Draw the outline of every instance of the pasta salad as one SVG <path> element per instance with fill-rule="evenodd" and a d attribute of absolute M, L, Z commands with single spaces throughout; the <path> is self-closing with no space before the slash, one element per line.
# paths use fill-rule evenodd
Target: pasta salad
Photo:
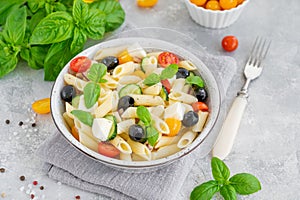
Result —
<path fill-rule="evenodd" d="M 194 73 L 197 69 L 193 63 L 171 52 L 143 49 L 137 42 L 130 45 L 101 49 L 91 58 L 84 56 L 79 56 L 71 60 L 68 73 L 64 74 L 64 80 L 66 84 L 62 89 L 60 95 L 65 104 L 65 110 L 63 116 L 68 127 L 73 136 L 83 145 L 100 154 L 113 158 L 130 161 L 146 161 L 164 158 L 173 154 L 190 145 L 201 132 L 204 127 L 209 114 L 209 108 L 205 102 L 208 96 L 203 79 Z"/>

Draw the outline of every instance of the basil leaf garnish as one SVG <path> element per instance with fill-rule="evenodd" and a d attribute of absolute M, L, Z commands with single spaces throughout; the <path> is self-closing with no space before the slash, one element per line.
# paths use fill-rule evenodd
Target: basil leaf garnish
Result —
<path fill-rule="evenodd" d="M 222 183 L 223 183 L 229 178 L 230 174 L 230 172 L 228 168 L 224 162 L 218 158 L 214 157 L 211 161 L 212 171 L 213 176 L 215 180 L 220 181 Z"/>
<path fill-rule="evenodd" d="M 186 83 L 191 84 L 189 85 L 193 85 L 193 84 L 198 86 L 199 87 L 203 88 L 204 86 L 204 82 L 201 77 L 197 76 L 190 76 L 186 78 Z"/>
<path fill-rule="evenodd" d="M 91 127 L 92 127 L 94 118 L 90 113 L 85 111 L 79 110 L 74 110 L 70 112 L 72 113 L 70 114 L 72 114 L 81 122 Z"/>
<path fill-rule="evenodd" d="M 154 85 L 160 82 L 160 76 L 157 74 L 153 73 L 151 74 L 147 77 L 146 78 L 143 82 L 145 85 L 150 86 Z"/>
<path fill-rule="evenodd" d="M 104 76 L 105 76 L 107 72 L 107 68 L 104 64 L 100 63 L 96 63 L 98 64 L 92 64 L 92 65 L 87 75 L 87 76 L 90 80 L 94 82 L 99 83 Z"/>
<path fill-rule="evenodd" d="M 254 176 L 250 174 L 246 173 L 241 173 L 233 176 L 229 179 L 230 183 L 235 189 L 237 193 L 244 195 L 246 195 L 254 193 L 260 190 L 261 190 L 261 186 L 259 180 Z"/>
<path fill-rule="evenodd" d="M 172 64 L 170 65 L 163 70 L 160 76 L 160 79 L 163 80 L 172 78 L 178 71 L 178 65 L 176 64 Z"/>
<path fill-rule="evenodd" d="M 137 109 L 136 113 L 139 118 L 144 124 L 145 126 L 149 126 L 151 124 L 152 118 L 151 120 L 151 115 L 147 108 L 143 106 L 138 106 Z"/>
<path fill-rule="evenodd" d="M 220 190 L 220 194 L 222 195 L 225 200 L 236 200 L 237 198 L 236 192 L 233 186 L 229 185 L 223 185 Z"/>
<path fill-rule="evenodd" d="M 84 88 L 84 92 L 83 90 L 84 95 L 84 99 L 86 108 L 88 108 L 88 109 L 95 105 L 100 95 L 100 87 L 97 83 L 91 82 L 89 82 Z"/>
<path fill-rule="evenodd" d="M 190 199 L 191 200 L 211 200 L 214 194 L 220 190 L 220 188 L 217 181 L 212 180 L 207 182 L 206 182 L 194 188 L 195 189 L 191 192 Z"/>
<path fill-rule="evenodd" d="M 153 146 L 155 145 L 156 141 L 157 141 L 159 136 L 159 132 L 151 125 L 150 126 L 146 126 L 146 131 L 147 139 L 150 145 Z"/>

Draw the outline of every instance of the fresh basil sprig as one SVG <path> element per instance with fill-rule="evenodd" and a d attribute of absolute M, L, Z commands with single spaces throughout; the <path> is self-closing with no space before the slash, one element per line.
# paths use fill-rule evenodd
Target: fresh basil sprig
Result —
<path fill-rule="evenodd" d="M 230 173 L 229 169 L 223 161 L 213 156 L 211 163 L 212 173 L 215 180 L 211 180 L 200 185 L 194 188 L 190 196 L 190 200 L 210 200 L 218 191 L 222 195 L 225 200 L 237 200 L 237 194 L 244 195 L 248 195 L 256 192 L 262 189 L 259 180 L 254 176 L 250 174 L 246 173 L 242 173 L 234 175 L 230 179 Z"/>
<path fill-rule="evenodd" d="M 150 86 L 154 85 L 158 83 L 162 80 L 168 79 L 173 77 L 177 73 L 178 69 L 178 65 L 176 64 L 171 64 L 163 70 L 162 69 L 161 75 L 155 74 L 156 73 L 151 73 L 144 81 L 143 83 L 148 86 Z"/>
<path fill-rule="evenodd" d="M 152 120 L 151 115 L 147 108 L 143 106 L 138 106 L 137 109 L 136 113 L 138 117 L 143 123 L 145 125 L 145 129 L 147 137 L 147 139 L 150 145 L 153 146 L 156 142 L 158 138 L 159 134 L 158 132 L 152 124 Z"/>
<path fill-rule="evenodd" d="M 31 68 L 36 69 L 44 68 L 44 80 L 55 80 L 61 70 L 69 60 L 82 50 L 88 38 L 98 40 L 103 38 L 105 32 L 112 31 L 120 26 L 124 21 L 125 17 L 125 13 L 118 1 L 112 0 L 102 0 L 87 4 L 80 0 L 13 0 L 1 2 L 0 11 L 0 25 L 3 29 L 0 33 L 0 78 L 14 70 L 17 65 L 19 56 L 26 61 Z M 104 78 L 101 82 L 105 82 Z"/>
<path fill-rule="evenodd" d="M 100 63 L 98 64 L 93 64 L 89 70 L 87 76 L 90 80 L 91 82 L 88 83 L 84 88 L 83 94 L 84 94 L 85 105 L 87 108 L 91 108 L 97 101 L 100 95 L 100 87 L 98 83 L 103 82 L 106 80 L 102 79 L 106 74 L 107 70 L 107 68 L 104 64 Z"/>

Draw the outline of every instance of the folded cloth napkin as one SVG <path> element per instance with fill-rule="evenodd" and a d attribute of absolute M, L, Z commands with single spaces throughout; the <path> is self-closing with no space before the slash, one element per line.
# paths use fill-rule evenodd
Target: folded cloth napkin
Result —
<path fill-rule="evenodd" d="M 222 122 L 216 125 L 213 130 L 200 146 L 190 154 L 164 167 L 154 171 L 150 171 L 143 173 L 135 173 L 114 169 L 98 162 L 94 160 L 77 150 L 56 130 L 38 149 L 36 153 L 41 159 L 45 161 L 45 168 L 49 177 L 69 185 L 88 191 L 104 195 L 113 199 L 144 199 L 159 200 L 163 199 L 170 200 L 175 199 L 186 177 L 193 166 L 195 159 L 200 159 L 202 155 L 206 156 L 209 151 Z M 224 56 L 214 56 L 206 54 L 200 58 L 213 73 L 219 85 L 222 88 L 221 95 L 224 100 L 224 95 L 236 70 L 236 63 L 233 58 Z M 207 152 L 202 152 L 205 148 Z"/>

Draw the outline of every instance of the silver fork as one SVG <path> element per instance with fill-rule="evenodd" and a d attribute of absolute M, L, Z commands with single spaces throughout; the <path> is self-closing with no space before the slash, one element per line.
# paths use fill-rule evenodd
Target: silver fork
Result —
<path fill-rule="evenodd" d="M 219 158 L 223 160 L 230 152 L 233 145 L 234 140 L 237 133 L 242 116 L 246 106 L 247 105 L 248 89 L 250 82 L 260 76 L 262 69 L 262 62 L 266 56 L 268 51 L 270 47 L 271 41 L 258 37 L 257 37 L 253 46 L 248 60 L 245 66 L 244 73 L 246 80 L 245 84 L 239 92 L 232 105 L 227 115 L 217 139 L 212 151 L 212 155 Z"/>

